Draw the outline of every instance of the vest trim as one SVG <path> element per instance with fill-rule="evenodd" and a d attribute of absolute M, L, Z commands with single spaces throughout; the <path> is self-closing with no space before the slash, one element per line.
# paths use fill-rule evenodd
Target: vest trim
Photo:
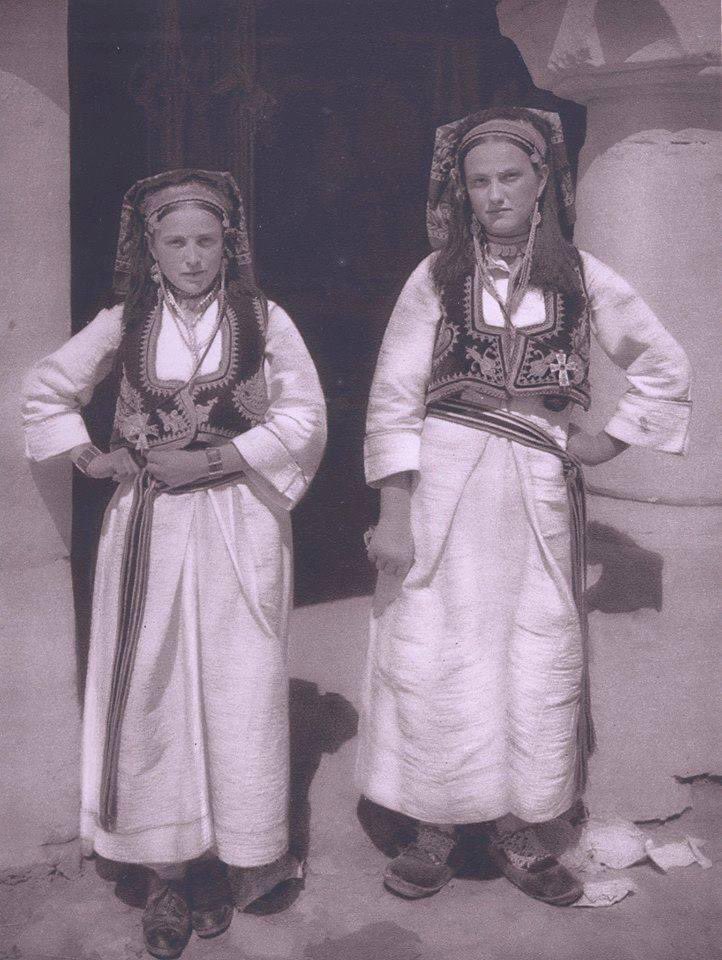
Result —
<path fill-rule="evenodd" d="M 212 445 L 226 442 L 264 421 L 269 403 L 264 370 L 265 338 L 267 312 L 258 297 L 243 296 L 226 299 L 225 312 L 219 326 L 221 341 L 221 362 L 215 371 L 194 377 L 191 382 L 159 379 L 155 376 L 157 348 L 162 319 L 162 299 L 157 301 L 137 330 L 127 332 L 120 350 L 121 378 L 111 446 L 129 446 L 142 454 L 151 448 L 183 448 L 193 443 Z"/>
<path fill-rule="evenodd" d="M 434 350 L 431 375 L 426 398 L 427 405 L 471 391 L 477 396 L 487 395 L 496 399 L 525 396 L 553 397 L 564 406 L 570 400 L 588 410 L 591 401 L 588 377 L 590 353 L 590 311 L 580 267 L 580 284 L 584 294 L 581 307 L 571 314 L 569 297 L 554 291 L 543 291 L 544 317 L 539 323 L 523 327 L 501 327 L 488 324 L 484 319 L 483 286 L 477 271 L 468 274 L 442 293 L 441 314 Z"/>

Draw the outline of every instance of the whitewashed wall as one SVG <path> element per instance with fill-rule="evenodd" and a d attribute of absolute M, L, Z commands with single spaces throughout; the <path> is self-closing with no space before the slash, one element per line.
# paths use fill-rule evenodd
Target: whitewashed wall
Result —
<path fill-rule="evenodd" d="M 588 482 L 612 495 L 590 497 L 591 519 L 604 526 L 609 539 L 604 574 L 614 577 L 627 562 L 629 579 L 638 579 L 637 601 L 660 599 L 660 609 L 642 605 L 636 609 L 596 611 L 591 618 L 593 652 L 592 675 L 595 716 L 600 746 L 592 765 L 588 800 L 593 811 L 610 811 L 640 819 L 670 816 L 689 804 L 690 789 L 675 778 L 722 771 L 715 678 L 718 674 L 721 497 L 719 392 L 720 322 L 719 219 L 720 111 L 719 4 L 713 0 L 502 0 L 498 9 L 501 30 L 516 43 L 537 85 L 588 107 L 587 137 L 580 159 L 575 242 L 616 269 L 636 287 L 687 351 L 693 366 L 695 404 L 688 457 L 681 458 L 635 449 L 605 466 L 587 472 Z M 604 425 L 625 379 L 597 350 L 592 362 L 593 409 L 584 426 L 597 429 Z M 661 594 L 654 581 L 661 568 Z M 601 570 L 592 566 L 592 581 Z"/>
<path fill-rule="evenodd" d="M 61 463 L 31 469 L 25 459 L 19 423 L 19 398 L 22 375 L 34 360 L 58 347 L 70 334 L 69 157 L 66 3 L 61 0 L 3 0 L 0 9 L 0 207 L 2 218 L 0 240 L 0 422 L 3 468 L 0 489 L 0 794 L 0 875 L 31 864 L 58 863 L 68 871 L 77 857 L 79 712 L 76 684 L 75 639 L 69 561 L 71 510 L 70 466 Z"/>

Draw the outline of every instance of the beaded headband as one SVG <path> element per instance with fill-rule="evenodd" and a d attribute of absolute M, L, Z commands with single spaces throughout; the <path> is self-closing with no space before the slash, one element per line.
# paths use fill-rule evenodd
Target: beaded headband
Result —
<path fill-rule="evenodd" d="M 223 221 L 226 245 L 239 275 L 254 283 L 251 252 L 243 204 L 238 186 L 229 172 L 196 169 L 184 169 L 164 172 L 138 181 L 127 192 L 123 200 L 112 288 L 119 297 L 127 294 L 132 263 L 136 260 L 144 234 L 163 211 L 178 203 L 195 202 L 217 211 Z"/>
<path fill-rule="evenodd" d="M 231 206 L 221 192 L 213 189 L 212 185 L 197 181 L 191 181 L 183 184 L 172 185 L 150 192 L 144 197 L 139 205 L 139 209 L 147 224 L 156 219 L 168 208 L 180 203 L 199 203 L 218 212 L 226 225 L 232 211 Z"/>
<path fill-rule="evenodd" d="M 560 117 L 555 113 L 529 108 L 521 108 L 524 114 L 535 116 L 545 120 L 550 130 L 548 144 L 544 135 L 523 115 L 518 118 L 494 117 L 494 109 L 477 112 L 461 119 L 444 125 L 437 129 L 432 160 L 427 207 L 427 230 L 432 249 L 438 249 L 448 242 L 450 219 L 452 215 L 452 196 L 459 188 L 460 169 L 459 160 L 483 137 L 495 134 L 517 143 L 532 154 L 536 153 L 549 167 L 549 182 L 547 188 L 556 190 L 560 215 L 569 228 L 575 221 L 574 191 Z"/>
<path fill-rule="evenodd" d="M 510 141 L 519 146 L 531 155 L 531 161 L 542 162 L 547 153 L 547 145 L 542 135 L 533 125 L 522 120 L 514 120 L 503 118 L 495 118 L 471 128 L 463 137 L 458 148 L 458 162 L 475 146 L 488 136 L 498 136 Z"/>

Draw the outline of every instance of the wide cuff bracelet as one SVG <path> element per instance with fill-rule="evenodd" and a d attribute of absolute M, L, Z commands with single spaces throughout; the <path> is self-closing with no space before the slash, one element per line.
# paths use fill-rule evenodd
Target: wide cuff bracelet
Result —
<path fill-rule="evenodd" d="M 209 478 L 216 478 L 222 476 L 224 472 L 223 461 L 221 450 L 217 447 L 207 447 L 205 451 L 208 463 L 208 474 Z"/>
<path fill-rule="evenodd" d="M 95 445 L 90 445 L 84 449 L 74 462 L 74 464 L 84 475 L 88 476 L 88 468 L 91 462 L 97 457 L 102 455 L 102 451 Z"/>

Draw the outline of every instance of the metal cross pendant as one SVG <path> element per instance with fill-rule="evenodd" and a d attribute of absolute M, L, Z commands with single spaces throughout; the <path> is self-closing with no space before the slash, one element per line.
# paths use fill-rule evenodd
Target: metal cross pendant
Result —
<path fill-rule="evenodd" d="M 573 373 L 577 368 L 576 361 L 570 357 L 568 358 L 564 353 L 559 351 L 554 353 L 555 361 L 550 362 L 550 369 L 553 373 L 557 373 L 560 386 L 565 387 L 570 386 L 570 382 L 569 372 Z"/>

